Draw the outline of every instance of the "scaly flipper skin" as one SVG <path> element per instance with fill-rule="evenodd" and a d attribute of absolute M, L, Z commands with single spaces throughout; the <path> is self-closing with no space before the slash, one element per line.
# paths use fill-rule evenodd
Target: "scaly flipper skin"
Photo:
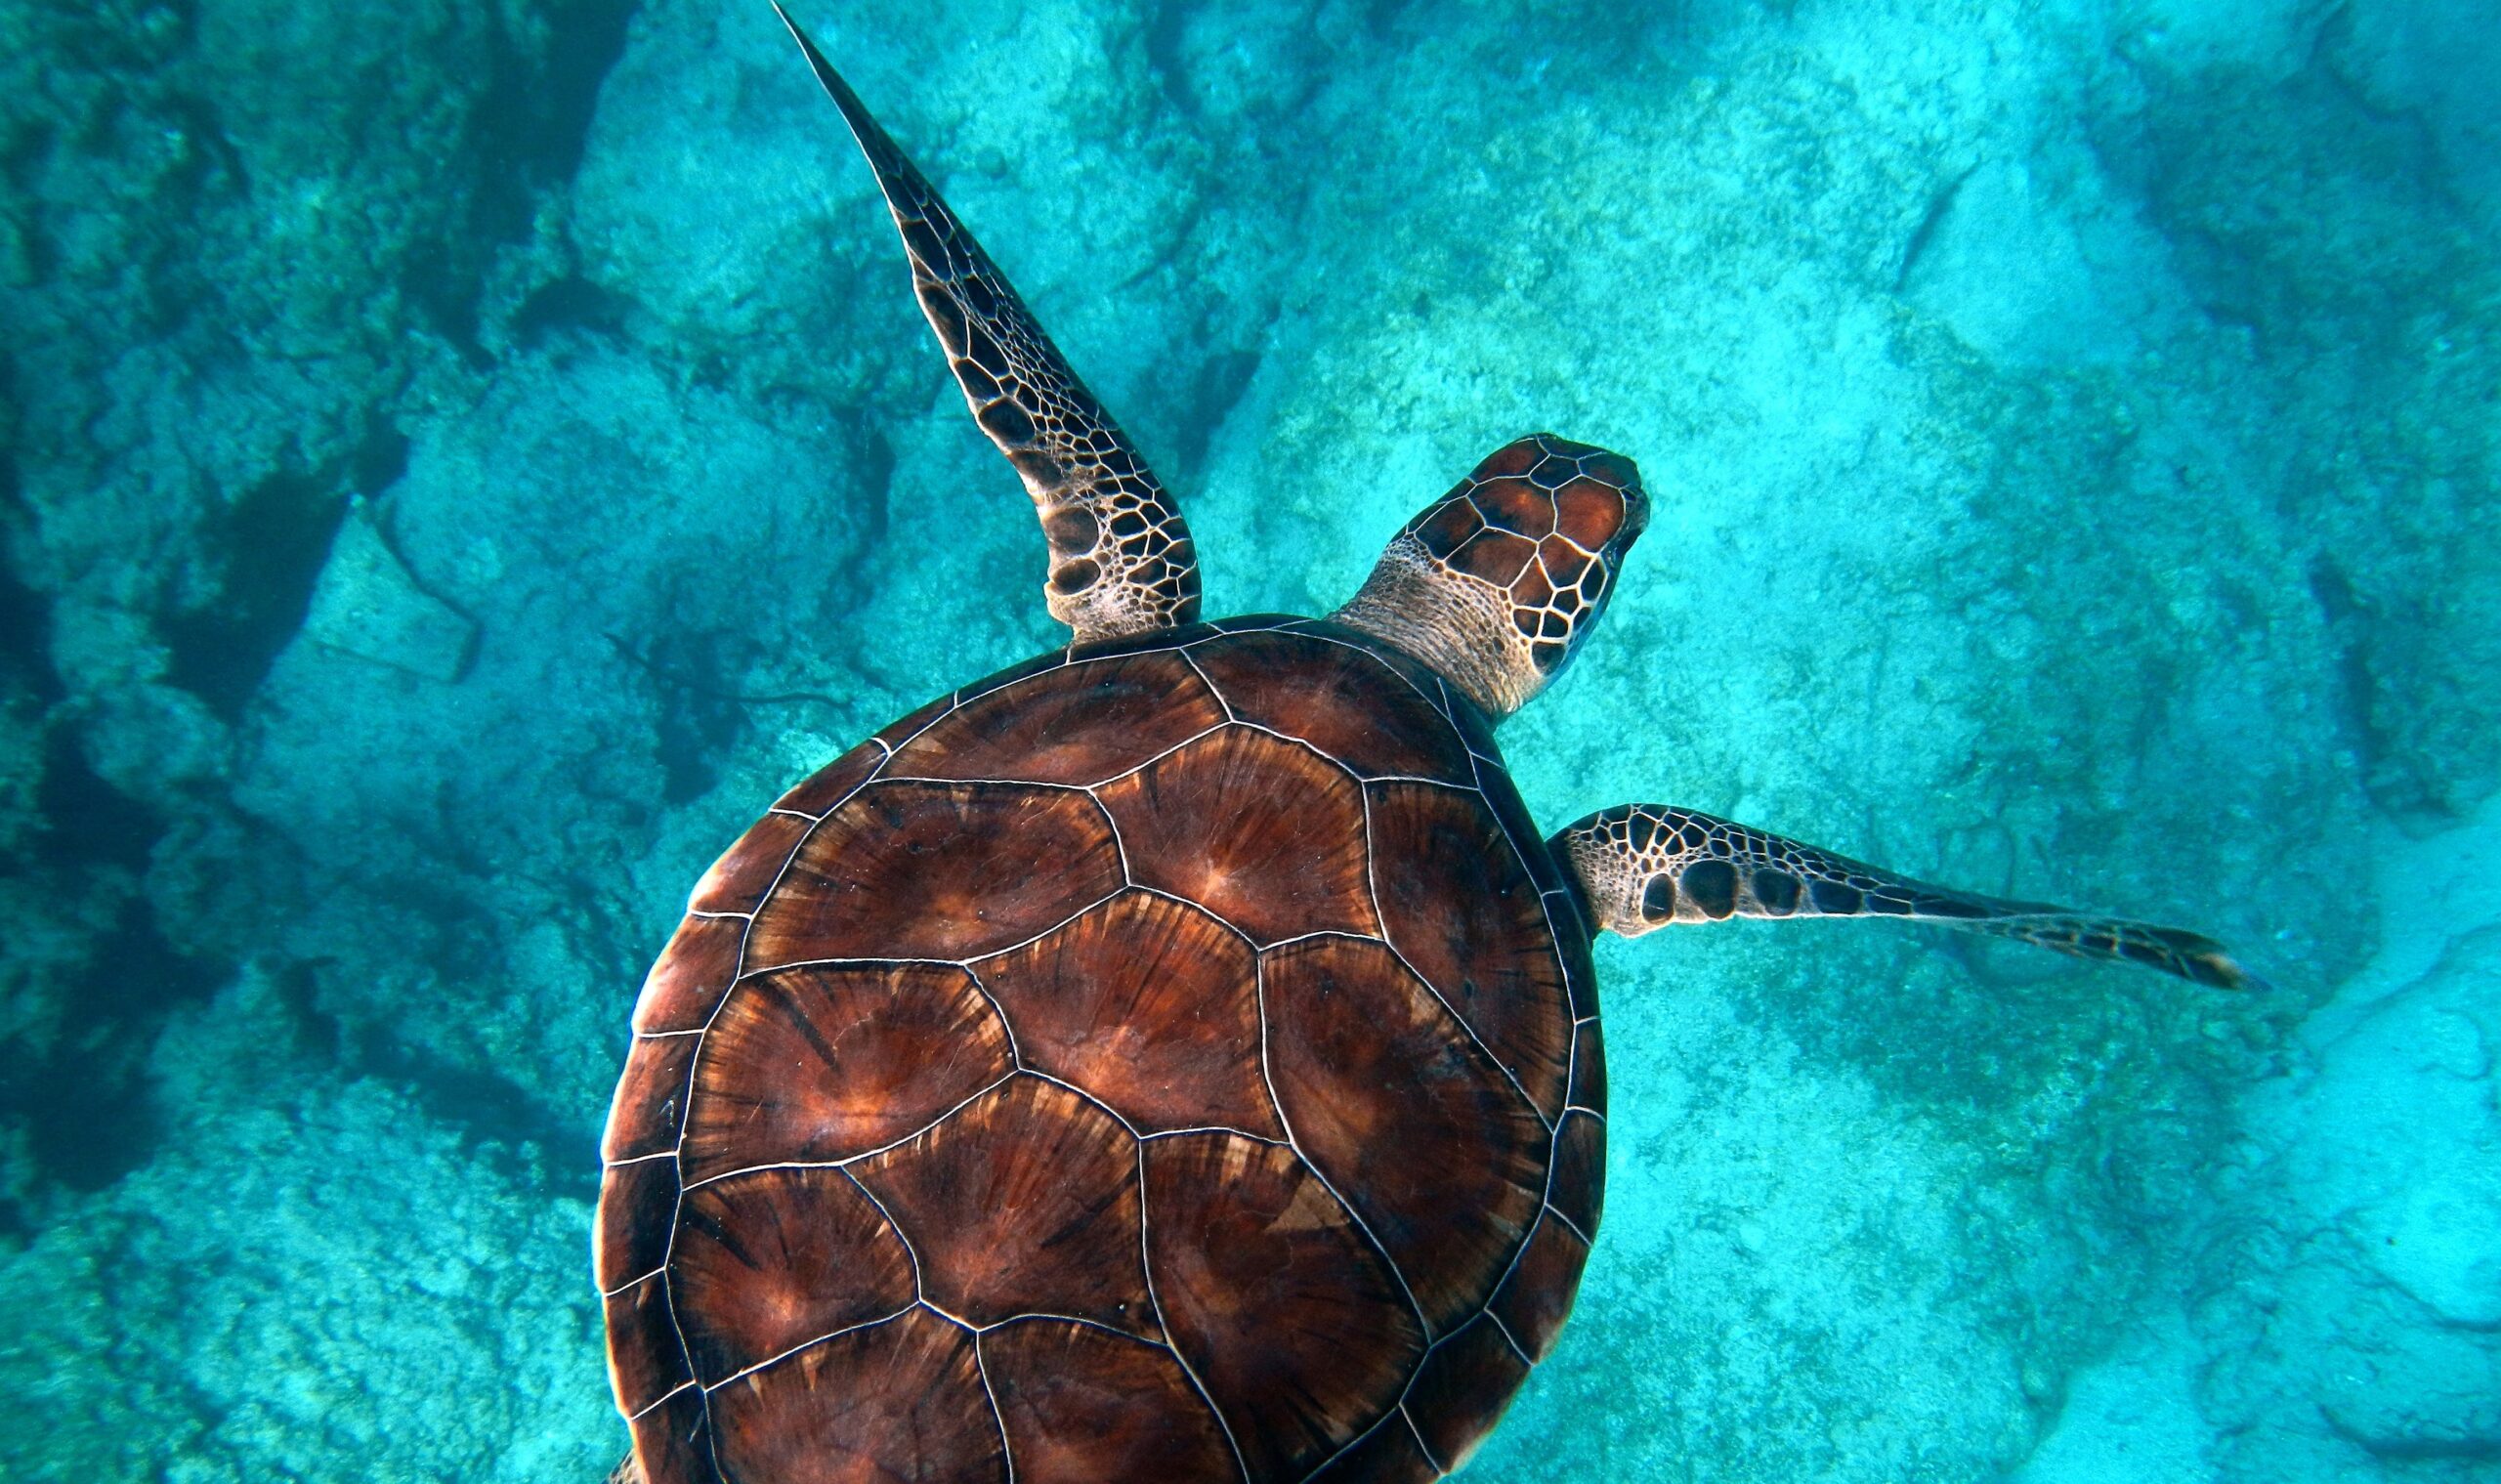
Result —
<path fill-rule="evenodd" d="M 1673 923 L 1708 922 L 1731 917 L 1897 916 L 2017 940 L 2077 956 L 2133 962 L 2209 986 L 2239 989 L 2252 980 L 2217 942 L 2183 930 L 2082 914 L 2066 908 L 1984 897 L 1909 879 L 1847 858 L 1690 810 L 1655 805 L 1625 805 L 1602 811 L 1568 827 L 1548 842 L 1550 852 L 1579 884 L 1592 926 L 1632 938 Z"/>
<path fill-rule="evenodd" d="M 1015 466 L 1033 498 L 1051 551 L 1045 601 L 1052 615 L 1072 627 L 1079 642 L 1129 636 L 1198 621 L 1201 604 L 1195 549 L 1177 504 L 1074 372 L 987 254 L 800 28 L 775 5 L 874 171 L 911 261 L 916 294 L 979 425 Z"/>

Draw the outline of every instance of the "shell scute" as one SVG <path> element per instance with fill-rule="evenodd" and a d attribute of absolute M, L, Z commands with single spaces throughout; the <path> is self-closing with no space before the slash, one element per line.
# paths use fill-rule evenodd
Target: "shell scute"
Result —
<path fill-rule="evenodd" d="M 1123 885 L 1118 846 L 1101 807 L 1082 791 L 995 784 L 944 784 L 898 781 L 872 783 L 825 819 L 808 837 L 771 900 L 759 910 L 746 954 L 749 971 L 804 961 L 867 957 L 954 959 L 996 951 L 1052 927 Z"/>
<path fill-rule="evenodd" d="M 907 1137 L 1014 1071 L 1007 1029 L 964 970 L 948 964 L 866 964 L 781 969 L 742 981 L 705 1039 L 694 1073 L 695 1097 L 683 1150 L 690 1183 L 759 1165 L 846 1160 Z"/>
<path fill-rule="evenodd" d="M 1032 1077 L 1018 1077 L 974 1100 L 905 1143 L 858 1164 L 855 1175 L 911 1237 L 926 1299 L 950 1315 L 982 1326 L 1031 1311 L 1066 1315 L 1150 1337 L 1158 1336 L 1141 1265 L 1135 1142 L 1114 1120 L 1068 1090 Z"/>
<path fill-rule="evenodd" d="M 1131 890 L 1014 951 L 975 962 L 976 973 L 1015 1029 L 1021 1062 L 1071 1083 L 1104 1103 L 1141 1133 L 1222 1124 L 1280 1139 L 1284 1134 L 1261 1080 L 1255 953 L 1240 935 L 1205 911 L 1171 898 Z"/>
<path fill-rule="evenodd" d="M 1482 460 L 1472 473 L 1472 478 L 1483 480 L 1523 477 L 1547 456 L 1547 445 L 1550 435 L 1533 435 L 1508 443 Z"/>
<path fill-rule="evenodd" d="M 1199 630 L 1208 634 L 1233 635 L 1279 630 L 1311 621 L 1297 615 L 1273 614 L 1253 614 L 1212 620 L 1199 626 Z M 1174 635 L 1172 642 L 1180 642 L 1184 636 Z"/>
<path fill-rule="evenodd" d="M 1174 629 L 1155 629 L 1134 634 L 1075 643 L 1065 653 L 1067 660 L 1075 662 L 1141 654 L 1174 648 L 1178 641 Z"/>
<path fill-rule="evenodd" d="M 953 711 L 959 702 L 961 693 L 951 693 L 935 699 L 902 717 L 874 735 L 873 743 L 882 743 L 882 750 L 891 753 L 937 720 Z M 1046 668 L 1057 661 L 1057 656 L 1044 656 L 1018 666 L 1018 670 Z"/>
<path fill-rule="evenodd" d="M 621 1411 L 631 1417 L 693 1382 L 670 1305 L 666 1275 L 657 1272 L 605 1296 L 604 1306 L 610 1342 L 609 1363 L 612 1386 Z"/>
<path fill-rule="evenodd" d="M 1004 1443 L 984 1388 L 971 1334 L 921 1307 L 896 1318 L 834 1336 L 735 1380 L 709 1396 L 722 1472 L 740 1484 L 816 1484 L 826 1480 L 1008 1480 Z"/>
<path fill-rule="evenodd" d="M 1605 1096 L 1593 1027 L 1573 1025 L 1588 972 L 1587 933 L 1506 777 L 1484 717 L 1415 660 L 1326 621 L 1269 617 L 1073 648 L 942 699 L 824 772 L 727 858 L 706 888 L 746 913 L 686 921 L 637 999 L 639 1037 L 611 1125 L 598 1241 L 617 1388 L 653 1484 L 898 1471 L 978 1477 L 1056 1478 L 1425 1479 L 1487 1425 L 1516 1379 L 1482 1353 L 1489 1305 L 1531 1356 L 1551 1342 L 1587 1252 L 1564 1216 L 1595 1214 L 1603 1123 L 1561 1106 Z"/>
<path fill-rule="evenodd" d="M 994 693 L 946 714 L 897 750 L 885 776 L 971 781 L 1002 780 L 1082 785 L 1122 774 L 1226 721 L 1224 710 L 1188 661 L 1169 649 L 1064 664 L 1021 681 L 1008 694 Z"/>
<path fill-rule="evenodd" d="M 699 1187 L 686 1194 L 680 1236 L 669 1265 L 673 1303 L 697 1378 L 708 1387 L 832 1333 L 897 1313 L 915 1300 L 911 1257 L 884 1216 L 840 1168 L 758 1169 Z"/>
<path fill-rule="evenodd" d="M 1279 633 L 1250 642 L 1202 646 L 1191 655 L 1235 717 L 1304 742 L 1360 778 L 1420 777 L 1460 784 L 1472 784 L 1472 771 L 1463 745 L 1426 696 L 1371 650 L 1318 636 Z"/>
<path fill-rule="evenodd" d="M 750 913 L 771 887 L 814 822 L 804 817 L 768 812 L 715 862 L 691 893 L 687 909 L 690 913 L 738 914 Z"/>
<path fill-rule="evenodd" d="M 677 1162 L 666 1156 L 605 1167 L 594 1232 L 594 1273 L 603 1295 L 659 1270 L 668 1255 L 681 1187 Z"/>
<path fill-rule="evenodd" d="M 687 916 L 647 975 L 630 1022 L 637 1033 L 648 1035 L 698 1029 L 710 1019 L 736 975 L 748 921 L 745 917 Z"/>
<path fill-rule="evenodd" d="M 1289 1150 L 1222 1133 L 1176 1135 L 1147 1143 L 1144 1164 L 1150 1267 L 1173 1343 L 1206 1386 L 1255 1480 L 1296 1479 L 1340 1449 L 1395 1399 L 1423 1350 L 1424 1336 L 1394 1277 L 1322 1181 Z"/>
<path fill-rule="evenodd" d="M 1020 1484 L 1098 1484 L 1107 1480 L 1151 1480 L 1161 1484 L 1208 1484 L 1239 1479 L 1238 1464 L 1220 1427 L 1169 1349 L 1066 1321 L 1037 1318 L 1014 1321 L 980 1337 L 981 1360 L 996 1399 Z"/>
<path fill-rule="evenodd" d="M 1529 1228 L 1545 1193 L 1547 1132 L 1526 1101 L 1454 1021 L 1447 1009 L 1378 942 L 1324 937 L 1278 949 L 1262 958 L 1263 997 L 1272 1031 L 1269 1071 L 1296 1145 L 1357 1212 L 1408 1283 L 1433 1336 L 1445 1335 L 1478 1306 Z"/>
<path fill-rule="evenodd" d="M 630 1419 L 636 1456 L 648 1480 L 665 1480 L 672 1484 L 722 1484 L 711 1458 L 712 1433 L 704 1396 L 700 1389 L 689 1384 Z"/>
<path fill-rule="evenodd" d="M 1603 1207 L 1605 1124 L 1599 1118 L 1576 1108 L 1556 1130 L 1549 1205 L 1584 1236 L 1594 1233 Z"/>
<path fill-rule="evenodd" d="M 1508 1274 L 1488 1307 L 1533 1361 L 1542 1361 L 1549 1352 L 1569 1310 L 1590 1251 L 1586 1241 L 1557 1220 L 1542 1219 Z"/>
<path fill-rule="evenodd" d="M 1378 929 L 1372 902 L 1361 785 L 1310 749 L 1246 727 L 1227 727 L 1097 790 L 1117 826 L 1134 881 L 1195 903 L 1262 944 L 1317 929 L 1369 933 Z"/>
<path fill-rule="evenodd" d="M 1607 1110 L 1607 1087 L 1604 1047 L 1597 1021 L 1582 1022 L 1574 1031 L 1574 1061 L 1570 1101 L 1573 1106 L 1585 1108 L 1603 1118 Z"/>
<path fill-rule="evenodd" d="M 1403 1412 L 1394 1411 L 1309 1479 L 1308 1484 L 1433 1484 L 1443 1475 L 1426 1453 Z"/>
<path fill-rule="evenodd" d="M 638 1036 L 630 1048 L 613 1102 L 602 1145 L 602 1159 L 610 1164 L 647 1158 L 675 1148 L 687 1107 L 688 1070 L 699 1042 L 694 1035 Z"/>
<path fill-rule="evenodd" d="M 1420 1369 L 1405 1404 L 1438 1467 L 1449 1473 L 1461 1470 L 1490 1431 L 1530 1369 L 1492 1316 L 1481 1313 L 1438 1346 Z"/>
<path fill-rule="evenodd" d="M 1432 877 L 1389 876 L 1380 883 L 1379 904 L 1389 940 L 1505 1069 L 1547 1121 L 1559 1117 L 1565 1100 L 1572 1032 L 1568 976 L 1548 938 L 1545 899 L 1510 838 L 1475 794 L 1415 784 L 1372 784 L 1372 824 L 1380 850 L 1396 858 L 1436 862 Z"/>

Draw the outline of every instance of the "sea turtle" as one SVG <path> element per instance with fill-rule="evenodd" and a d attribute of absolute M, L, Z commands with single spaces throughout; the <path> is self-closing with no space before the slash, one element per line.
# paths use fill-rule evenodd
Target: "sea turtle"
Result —
<path fill-rule="evenodd" d="M 1939 888 L 1689 810 L 1641 804 L 1602 810 L 1543 840 L 1506 775 L 1493 728 L 1546 686 L 1589 634 L 1648 514 L 1631 459 L 1543 433 L 1505 445 L 1397 531 L 1362 590 L 1330 616 L 1201 620 L 1197 556 L 1177 505 L 1065 362 L 993 263 L 796 25 L 790 31 L 873 167 L 908 252 L 917 294 L 978 422 L 1024 477 L 1051 551 L 1044 600 L 1072 643 L 937 699 L 785 793 L 704 875 L 632 1011 L 633 1042 L 607 1127 L 595 1256 L 615 1395 L 634 1441 L 617 1477 L 665 1484 L 834 1480 L 1427 1480 L 1460 1468 L 1559 1332 L 1599 1220 L 1607 1123 L 1592 936 L 1741 917 L 1888 916 L 1932 920 L 2229 987 L 2241 972 L 2201 936 Z"/>

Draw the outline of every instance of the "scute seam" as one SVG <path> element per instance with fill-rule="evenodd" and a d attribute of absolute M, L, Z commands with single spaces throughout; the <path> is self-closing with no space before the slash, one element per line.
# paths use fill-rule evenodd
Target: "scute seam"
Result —
<path fill-rule="evenodd" d="M 683 1187 L 684 1192 L 699 1189 L 740 1176 L 773 1170 L 836 1169 L 848 1172 L 849 1166 L 889 1152 L 925 1135 L 971 1105 L 1026 1073 L 1020 1070 L 1011 1071 L 951 1106 L 926 1124 L 886 1143 L 836 1160 L 823 1161 L 780 1161 L 742 1166 L 711 1175 Z"/>
<path fill-rule="evenodd" d="M 1299 1143 L 1271 1080 L 1268 1088 L 1290 1147 L 1304 1169 L 1320 1183 L 1388 1268 L 1419 1321 L 1419 1334 L 1430 1336 L 1432 1327 L 1403 1271 L 1361 1214 L 1328 1177 Z M 1269 1078 L 1267 1053 L 1268 1022 L 1265 1010 L 1265 955 L 1254 966 L 1261 1034 L 1261 1062 L 1263 1081 Z"/>
<path fill-rule="evenodd" d="M 972 1340 L 977 1374 L 981 1380 L 995 1425 L 998 1428 L 1001 1451 L 1007 1473 L 1007 1484 L 1015 1484 L 1016 1472 L 1013 1451 L 1000 1406 L 987 1371 L 986 1361 L 982 1353 L 981 1342 L 984 1331 L 973 1326 Z"/>
<path fill-rule="evenodd" d="M 1209 1412 L 1232 1453 L 1243 1484 L 1250 1484 L 1248 1463 L 1225 1416 L 1177 1344 L 1170 1342 L 1173 1332 L 1157 1292 L 1154 1277 L 1149 1231 L 1149 1201 L 1145 1167 L 1145 1145 L 1142 1140 L 1135 1145 L 1135 1166 L 1139 1195 L 1139 1246 L 1142 1273 L 1158 1328 L 1165 1336 L 1178 1366 Z"/>
<path fill-rule="evenodd" d="M 892 1323 L 908 1315 L 914 1309 L 923 1305 L 916 1299 L 889 1314 L 853 1324 L 810 1338 L 746 1367 L 702 1389 L 706 1396 L 746 1377 L 766 1369 L 805 1350 L 842 1336 Z"/>
<path fill-rule="evenodd" d="M 1309 619 L 1255 619 L 1238 626 L 1210 626 L 1212 630 L 1182 642 L 1123 647 L 1121 654 L 1157 654 L 1166 652 L 1179 656 L 1198 679 L 1205 685 L 1228 719 L 1192 736 L 1121 773 L 1084 786 L 1005 779 L 996 781 L 927 780 L 930 783 L 995 782 L 1004 787 L 1074 789 L 1092 796 L 1095 788 L 1142 770 L 1181 749 L 1206 740 L 1229 725 L 1243 727 L 1308 750 L 1342 774 L 1354 779 L 1364 798 L 1366 888 L 1379 932 L 1377 936 L 1332 929 L 1282 940 L 1269 950 L 1308 938 L 1338 937 L 1376 943 L 1387 948 L 1400 965 L 1420 983 L 1504 1078 L 1550 1135 L 1547 1152 L 1547 1198 L 1553 1193 L 1555 1138 L 1559 1137 L 1561 1121 L 1548 1121 L 1533 1099 L 1529 1098 L 1513 1070 L 1486 1044 L 1463 1016 L 1461 1016 L 1436 987 L 1407 959 L 1387 935 L 1386 919 L 1380 914 L 1369 784 L 1404 783 L 1472 793 L 1495 813 L 1519 864 L 1534 880 L 1542 879 L 1528 863 L 1515 833 L 1501 809 L 1494 808 L 1491 791 L 1487 788 L 1486 769 L 1502 770 L 1499 757 L 1490 756 L 1472 744 L 1469 729 L 1459 724 L 1447 681 L 1427 668 L 1420 667 L 1430 682 L 1429 690 L 1402 666 L 1379 655 L 1373 645 L 1328 631 L 1324 623 Z M 1475 775 L 1475 786 L 1435 778 L 1384 775 L 1367 779 L 1323 747 L 1258 723 L 1245 720 L 1236 712 L 1223 690 L 1191 653 L 1197 647 L 1233 634 L 1287 632 L 1357 652 L 1373 661 L 1373 666 L 1394 677 L 1457 733 Z M 1008 1458 L 1011 1479 L 1015 1467 L 995 1387 L 991 1387 L 978 1342 L 979 1336 L 998 1327 L 1028 1319 L 1081 1324 L 1161 1348 L 1171 1354 L 1224 1436 L 1246 1484 L 1250 1471 L 1238 1441 L 1220 1408 L 1217 1407 L 1205 1384 L 1171 1341 L 1170 1329 L 1155 1287 L 1145 1200 L 1145 1144 L 1156 1139 L 1191 1133 L 1221 1133 L 1269 1147 L 1291 1148 L 1302 1166 L 1344 1211 L 1369 1248 L 1376 1252 L 1397 1281 L 1421 1329 L 1424 1327 L 1424 1314 L 1403 1272 L 1365 1220 L 1295 1141 L 1281 1102 L 1277 1097 L 1269 1060 L 1269 1028 L 1265 993 L 1264 962 L 1255 971 L 1254 1000 L 1259 1023 L 1260 1081 L 1280 1126 L 1289 1136 L 1283 1140 L 1221 1124 L 1162 1131 L 1141 1135 L 1115 1110 L 1081 1088 L 1024 1064 L 1011 1020 L 986 984 L 982 983 L 975 964 L 1030 946 L 1121 895 L 1115 891 L 1031 938 L 967 959 L 827 959 L 807 961 L 809 965 L 945 965 L 966 969 L 994 1014 L 1006 1027 L 1014 1072 L 969 1096 L 916 1131 L 875 1149 L 835 1162 L 825 1163 L 837 1167 L 879 1154 L 925 1134 L 968 1104 L 996 1091 L 1015 1075 L 1032 1076 L 1071 1091 L 1113 1118 L 1135 1140 L 1136 1177 L 1140 1191 L 1140 1262 L 1158 1328 L 1164 1338 L 1152 1339 L 1069 1315 L 1051 1315 L 1038 1312 L 1007 1316 L 988 1326 L 972 1326 L 941 1314 L 951 1322 L 969 1330 L 975 1336 L 975 1354 L 996 1421 L 1000 1428 L 1002 1456 Z M 819 824 L 873 783 L 902 781 L 906 776 L 887 772 L 901 747 L 922 733 L 964 708 L 973 700 L 1003 695 L 1024 681 L 1054 673 L 1087 658 L 1108 657 L 1079 654 L 1084 646 L 1072 644 L 1061 655 L 1057 664 L 1045 665 L 988 689 L 960 688 L 948 696 L 947 704 L 933 710 L 912 732 L 890 742 L 884 738 L 871 738 L 883 754 L 866 776 L 821 815 L 788 809 L 768 810 Z M 1183 904 L 1215 918 L 1227 930 L 1249 945 L 1255 954 L 1260 952 L 1259 944 L 1227 918 L 1201 903 L 1149 886 L 1142 886 L 1133 879 L 1119 823 L 1098 797 L 1092 798 L 1116 844 L 1124 890 L 1138 891 Z M 1428 1460 L 1432 1458 L 1406 1405 L 1414 1383 L 1437 1347 L 1465 1327 L 1475 1316 L 1456 1323 L 1449 1334 L 1430 1340 L 1410 1372 L 1393 1407 Z M 1532 1219 L 1483 1304 L 1475 1313 L 1492 1318 L 1510 1349 L 1528 1363 L 1524 1348 L 1497 1316 L 1492 1315 L 1491 1303 L 1516 1271 L 1521 1252 L 1524 1251 L 1538 1224 Z M 876 1209 L 905 1249 L 913 1265 L 915 1306 L 930 1308 L 933 1314 L 941 1313 L 924 1297 L 917 1251 L 889 1211 L 844 1167 L 845 1177 Z M 724 913 L 724 912 L 699 913 L 707 918 L 740 917 L 747 923 L 748 932 L 742 933 L 730 986 L 734 989 L 754 975 L 772 970 L 748 971 L 745 966 L 755 913 Z M 1561 958 L 1568 991 L 1577 988 L 1570 954 L 1559 952 L 1563 942 L 1552 901 L 1556 890 L 1540 890 L 1541 906 Z M 813 828 L 800 835 L 761 897 L 758 912 L 762 903 L 771 899 L 790 869 Z M 708 1452 L 717 1440 L 717 1431 L 712 1426 L 708 1408 L 709 1391 L 691 1380 L 665 1394 L 661 1402 L 690 1387 L 696 1387 L 705 1400 L 702 1423 Z M 1324 1468 L 1389 1420 L 1386 1411 L 1370 1426 L 1358 1433 L 1317 1467 Z M 1587 1248 L 1590 1237 L 1545 1202 L 1540 1205 L 1538 1216 L 1552 1216 Z M 704 1037 L 721 1012 L 720 1004 L 701 1027 L 666 1034 Z M 752 1166 L 753 1169 L 827 1167 L 814 1162 L 793 1162 L 785 1165 Z M 673 1256 L 678 1218 L 671 1219 L 670 1251 L 658 1271 L 664 1271 Z M 677 1339 L 683 1352 L 687 1343 L 682 1327 L 670 1316 Z M 869 1324 L 885 1324 L 910 1312 L 910 1307 Z M 1602 1121 L 1603 1116 L 1580 1105 L 1567 1102 L 1567 1110 L 1577 1109 Z M 690 1059 L 686 1097 L 691 1098 L 694 1059 Z M 1575 1017 L 1575 1027 L 1596 1020 L 1595 1015 Z M 641 1159 L 673 1157 L 677 1151 L 664 1151 Z M 729 1174 L 749 1172 L 747 1170 L 731 1171 L 701 1183 L 727 1178 Z M 1576 1064 L 1567 1061 L 1567 1088 Z M 683 1149 L 685 1130 L 681 1125 L 678 1149 Z M 828 1335 L 806 1343 L 819 1343 L 835 1336 Z M 685 1196 L 683 1189 L 679 1198 L 681 1213 Z M 1577 1044 L 1568 1055 L 1577 1058 Z M 1573 996 L 1576 1006 L 1581 1001 L 1578 995 Z M 777 965 L 777 969 L 801 965 Z"/>
<path fill-rule="evenodd" d="M 1485 1042 L 1472 1026 L 1405 954 L 1388 933 L 1388 924 L 1378 906 L 1378 880 L 1373 871 L 1370 854 L 1371 795 L 1368 787 L 1364 790 L 1367 836 L 1367 868 L 1368 883 L 1373 891 L 1376 916 L 1381 922 L 1382 934 L 1378 941 L 1387 948 L 1403 968 L 1417 980 L 1459 1027 L 1510 1086 L 1543 1127 L 1551 1133 L 1558 1124 L 1547 1117 L 1509 1066 Z M 1569 1067 L 1567 1060 L 1566 1077 L 1567 1098 Z M 1308 933 L 1305 938 L 1322 936 Z"/>

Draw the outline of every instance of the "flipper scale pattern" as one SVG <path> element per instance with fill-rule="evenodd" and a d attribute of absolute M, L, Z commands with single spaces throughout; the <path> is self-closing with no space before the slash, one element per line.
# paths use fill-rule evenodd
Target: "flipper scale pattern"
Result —
<path fill-rule="evenodd" d="M 1201 603 L 1196 548 L 1176 503 L 1104 408 L 1076 375 L 1008 281 L 935 189 L 907 157 L 808 37 L 783 14 L 822 86 L 836 104 L 878 180 L 911 264 L 915 292 L 977 422 L 1018 471 L 1034 502 L 1050 550 L 1046 607 L 1083 642 L 1150 632 L 1199 621 Z"/>

